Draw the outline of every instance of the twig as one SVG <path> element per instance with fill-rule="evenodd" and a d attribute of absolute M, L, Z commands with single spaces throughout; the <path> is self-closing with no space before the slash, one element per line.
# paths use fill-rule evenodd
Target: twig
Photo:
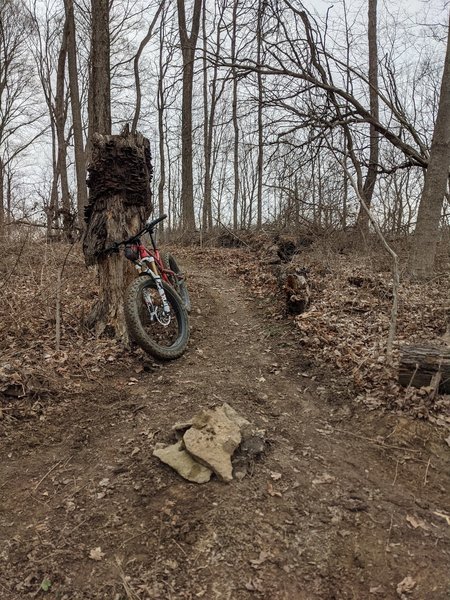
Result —
<path fill-rule="evenodd" d="M 51 473 L 63 462 L 63 458 L 56 463 L 56 464 L 52 466 L 36 485 L 33 490 L 34 491 L 38 490 L 37 489 L 41 484 L 48 476 Z M 64 464 L 64 465 L 72 459 L 73 455 L 68 458 Z"/>
<path fill-rule="evenodd" d="M 427 478 L 429 469 L 431 462 L 431 457 L 430 457 L 427 464 L 425 472 L 424 481 L 424 486 L 427 485 Z"/>
<path fill-rule="evenodd" d="M 183 547 L 175 540 L 173 540 L 173 541 L 183 553 L 186 557 L 187 555 L 187 554 Z"/>
<path fill-rule="evenodd" d="M 357 438 L 365 440 L 383 448 L 390 449 L 394 449 L 403 451 L 408 450 L 408 452 L 419 452 L 421 451 L 409 448 L 401 447 L 393 445 L 383 443 L 371 438 L 354 433 L 345 429 L 333 428 L 333 430 L 338 432 L 347 434 Z"/>
<path fill-rule="evenodd" d="M 416 375 L 419 368 L 419 364 L 417 363 L 416 362 L 416 366 L 414 371 L 407 386 L 405 391 L 408 391 L 411 387 L 414 380 L 415 376 Z"/>
<path fill-rule="evenodd" d="M 230 229 L 225 225 L 217 218 L 215 218 L 216 222 L 221 226 L 224 228 L 232 235 L 244 245 L 251 250 L 251 247 L 243 240 L 238 236 Z"/>
<path fill-rule="evenodd" d="M 392 485 L 395 485 L 397 479 L 398 473 L 399 459 L 397 459 L 396 464 L 395 474 L 394 479 L 392 483 Z"/>
<path fill-rule="evenodd" d="M 393 524 L 393 514 L 391 514 L 390 523 L 386 542 L 385 546 L 385 550 L 387 550 L 390 540 Z"/>
<path fill-rule="evenodd" d="M 133 589 L 128 582 L 123 570 L 122 565 L 120 559 L 116 555 L 115 559 L 117 570 L 123 586 L 127 596 L 128 600 L 139 600 L 139 597 Z"/>

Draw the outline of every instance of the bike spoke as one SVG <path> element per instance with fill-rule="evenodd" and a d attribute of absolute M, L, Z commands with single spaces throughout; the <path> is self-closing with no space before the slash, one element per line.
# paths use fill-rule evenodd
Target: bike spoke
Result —
<path fill-rule="evenodd" d="M 171 309 L 169 314 L 164 310 L 163 303 L 157 289 L 150 287 L 146 287 L 142 292 L 139 302 L 139 314 L 142 325 L 150 337 L 158 344 L 165 347 L 169 347 L 175 343 L 179 334 L 179 326 L 175 312 Z"/>

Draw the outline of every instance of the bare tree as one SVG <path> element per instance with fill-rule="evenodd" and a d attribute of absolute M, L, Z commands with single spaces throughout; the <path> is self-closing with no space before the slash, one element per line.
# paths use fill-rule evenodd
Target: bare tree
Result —
<path fill-rule="evenodd" d="M 238 71 L 235 64 L 237 57 L 237 28 L 238 8 L 239 0 L 233 0 L 232 22 L 231 45 L 232 78 L 232 117 L 234 137 L 233 150 L 233 173 L 234 179 L 233 202 L 233 228 L 238 229 L 238 214 L 239 192 L 240 183 L 239 170 L 239 132 L 238 109 Z"/>
<path fill-rule="evenodd" d="M 262 62 L 263 21 L 265 5 L 265 0 L 258 0 L 257 25 L 256 33 L 257 51 L 256 59 L 257 71 L 257 86 L 258 90 L 257 103 L 257 117 L 258 139 L 258 157 L 257 170 L 258 176 L 257 199 L 257 228 L 261 228 L 262 224 L 262 198 L 263 176 L 264 149 L 263 140 L 263 86 L 261 66 Z"/>
<path fill-rule="evenodd" d="M 24 4 L 19 0 L 0 0 L 0 235 L 4 234 L 5 210 L 5 186 L 6 172 L 9 164 L 29 147 L 43 131 L 40 121 L 43 113 L 36 99 L 37 88 L 28 49 L 27 42 L 32 30 L 32 22 Z"/>
<path fill-rule="evenodd" d="M 375 120 L 379 121 L 378 73 L 377 27 L 377 0 L 368 0 L 368 36 L 369 58 L 369 71 L 368 75 L 370 106 L 370 113 Z M 370 151 L 368 165 L 362 193 L 365 205 L 361 204 L 357 224 L 364 234 L 367 234 L 369 229 L 369 213 L 366 207 L 370 210 L 371 204 L 376 182 L 379 159 L 379 133 L 372 122 L 370 125 Z"/>
<path fill-rule="evenodd" d="M 80 96 L 78 78 L 78 65 L 76 43 L 76 34 L 74 12 L 73 0 L 64 0 L 67 26 L 67 57 L 69 80 L 72 121 L 74 141 L 75 162 L 77 185 L 77 202 L 78 224 L 80 228 L 84 228 L 84 209 L 87 203 L 86 170 L 86 166 Z"/>
<path fill-rule="evenodd" d="M 190 35 L 188 33 L 184 0 L 177 0 L 179 32 L 181 44 L 183 63 L 182 117 L 181 133 L 182 151 L 182 178 L 181 197 L 184 229 L 193 231 L 195 227 L 194 198 L 193 183 L 193 159 L 192 136 L 192 105 L 194 64 L 195 54 L 200 24 L 202 0 L 194 0 Z"/>
<path fill-rule="evenodd" d="M 413 251 L 410 268 L 413 274 L 420 278 L 428 277 L 433 269 L 436 251 L 439 226 L 443 204 L 449 181 L 450 155 L 450 26 L 447 41 L 447 47 L 441 84 L 439 105 L 430 152 L 428 167 L 426 172 L 424 186 L 418 212 Z"/>
<path fill-rule="evenodd" d="M 139 66 L 139 61 L 143 51 L 151 39 L 158 19 L 164 6 L 165 0 L 162 0 L 159 5 L 157 10 L 150 24 L 147 32 L 140 44 L 137 52 L 134 58 L 133 62 L 136 93 L 136 107 L 131 129 L 133 134 L 136 132 L 141 110 L 142 97 L 140 81 Z"/>
<path fill-rule="evenodd" d="M 92 22 L 91 29 L 90 74 L 89 97 L 89 140 L 91 140 L 94 133 L 111 134 L 111 99 L 110 48 L 109 15 L 110 5 L 109 0 L 91 0 L 91 18 Z"/>

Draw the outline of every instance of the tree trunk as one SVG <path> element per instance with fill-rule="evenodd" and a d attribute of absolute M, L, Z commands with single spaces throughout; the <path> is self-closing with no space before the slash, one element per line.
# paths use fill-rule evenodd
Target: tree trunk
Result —
<path fill-rule="evenodd" d="M 90 144 L 94 133 L 105 134 L 111 134 L 111 105 L 110 82 L 110 46 L 109 23 L 109 0 L 91 0 L 92 14 L 92 26 L 90 60 L 89 110 L 89 142 Z"/>
<path fill-rule="evenodd" d="M 73 0 L 64 0 L 67 24 L 67 53 L 71 107 L 74 141 L 75 164 L 77 185 L 77 203 L 78 225 L 81 230 L 84 226 L 84 209 L 87 203 L 86 168 L 80 98 L 78 82 L 78 74 L 76 44 L 76 34 L 74 14 Z"/>
<path fill-rule="evenodd" d="M 5 230 L 5 217 L 4 196 L 4 166 L 0 156 L 0 239 L 4 238 Z"/>
<path fill-rule="evenodd" d="M 192 106 L 194 61 L 200 23 L 202 0 L 194 0 L 194 5 L 190 37 L 187 30 L 184 0 L 177 0 L 179 32 L 182 50 L 183 64 L 182 116 L 182 130 L 181 134 L 182 148 L 182 182 L 181 195 L 183 226 L 186 231 L 195 231 L 195 220 L 193 190 L 193 159 L 192 136 Z"/>
<path fill-rule="evenodd" d="M 58 186 L 59 176 L 57 156 L 57 145 L 55 121 L 52 109 L 50 115 L 51 113 L 52 153 L 52 182 L 50 194 L 49 204 L 47 208 L 47 238 L 51 239 L 53 235 L 53 227 L 54 225 L 58 226 Z"/>
<path fill-rule="evenodd" d="M 263 120 L 262 116 L 263 106 L 263 86 L 261 74 L 259 70 L 257 74 L 258 96 L 257 127 L 258 127 L 258 148 L 257 171 L 258 182 L 257 187 L 257 227 L 259 230 L 262 226 L 262 189 L 263 167 L 264 154 L 263 139 Z M 256 38 L 257 36 L 257 65 L 261 67 L 262 49 L 262 32 L 264 0 L 259 0 L 258 6 L 257 27 Z"/>
<path fill-rule="evenodd" d="M 208 88 L 207 65 L 207 45 L 206 22 L 206 7 L 204 4 L 203 13 L 203 73 L 204 77 L 203 82 L 204 112 L 204 155 L 205 159 L 204 188 L 204 196 L 202 220 L 202 226 L 204 231 L 212 229 L 213 222 L 212 217 L 212 181 L 214 168 L 213 153 L 213 139 L 215 123 L 215 117 L 218 98 L 221 95 L 217 93 L 218 64 L 220 48 L 220 40 L 221 28 L 218 24 L 216 31 L 216 36 L 215 59 L 211 83 L 210 104 L 208 109 Z"/>
<path fill-rule="evenodd" d="M 206 0 L 203 0 L 202 22 L 203 38 L 203 123 L 204 153 L 204 185 L 203 196 L 202 219 L 202 227 L 203 231 L 207 231 L 208 227 L 208 217 L 211 211 L 211 185 L 210 174 L 211 152 L 211 148 L 209 144 L 209 129 L 211 125 L 209 120 L 208 99 L 208 79 L 207 56 L 207 43 L 206 20 Z"/>
<path fill-rule="evenodd" d="M 58 149 L 57 168 L 60 176 L 61 192 L 61 211 L 63 222 L 63 227 L 66 237 L 69 236 L 72 225 L 70 199 L 66 159 L 67 155 L 67 146 L 65 136 L 66 108 L 65 105 L 65 67 L 67 52 L 67 44 L 68 22 L 66 18 L 62 35 L 60 53 L 59 51 L 56 79 L 55 112 L 55 119 Z"/>
<path fill-rule="evenodd" d="M 377 122 L 379 119 L 378 75 L 377 29 L 377 0 L 369 0 L 368 5 L 368 36 L 369 58 L 369 69 L 368 78 L 369 82 L 370 114 Z M 379 134 L 372 123 L 370 126 L 370 147 L 368 168 L 362 192 L 362 195 L 368 208 L 370 209 L 377 176 L 377 168 L 379 160 Z M 369 215 L 362 205 L 360 206 L 357 224 L 363 235 L 367 235 L 369 231 Z"/>
<path fill-rule="evenodd" d="M 412 275 L 424 279 L 432 273 L 436 253 L 440 219 L 445 195 L 447 190 L 450 164 L 450 30 L 449 30 L 445 60 L 440 93 L 440 97 L 438 110 L 430 152 L 430 156 L 425 176 L 424 187 L 419 207 L 416 227 L 414 237 L 414 244 L 410 268 Z"/>
<path fill-rule="evenodd" d="M 151 22 L 147 33 L 141 42 L 133 61 L 134 67 L 135 84 L 136 94 L 136 107 L 131 129 L 132 133 L 136 132 L 140 115 L 142 97 L 140 81 L 139 66 L 139 61 L 143 51 L 152 37 L 154 28 L 155 27 L 160 14 L 163 9 L 165 0 L 161 0 L 158 8 Z"/>
<path fill-rule="evenodd" d="M 92 158 L 88 166 L 90 195 L 86 213 L 87 226 L 83 244 L 83 249 L 87 265 L 97 264 L 99 279 L 99 300 L 88 320 L 88 325 L 94 327 L 97 335 L 104 333 L 110 334 L 127 343 L 128 339 L 123 310 L 123 298 L 126 284 L 128 283 L 123 254 L 106 257 L 101 252 L 114 241 L 120 241 L 138 230 L 146 217 L 152 209 L 150 185 L 152 171 L 149 141 L 140 134 L 132 135 L 128 134 L 117 136 L 95 134 L 92 140 Z"/>
<path fill-rule="evenodd" d="M 168 61 L 164 61 L 163 53 L 165 32 L 165 11 L 162 15 L 159 43 L 160 47 L 159 52 L 159 72 L 157 96 L 158 125 L 159 143 L 159 166 L 158 199 L 158 209 L 161 216 L 164 212 L 164 190 L 166 182 L 165 159 L 165 125 L 164 121 L 165 103 L 165 92 L 164 81 L 168 65 Z M 161 232 L 163 232 L 163 222 L 160 222 Z M 170 231 L 170 213 L 169 218 L 168 228 Z"/>
<path fill-rule="evenodd" d="M 232 116 L 234 135 L 233 160 L 234 183 L 233 204 L 233 225 L 234 229 L 238 229 L 238 214 L 239 192 L 239 129 L 237 109 L 237 95 L 238 85 L 237 70 L 234 65 L 232 68 L 233 87 L 232 96 Z M 231 49 L 231 59 L 233 66 L 236 59 L 237 18 L 237 10 L 239 0 L 234 0 L 233 7 L 232 26 Z"/>

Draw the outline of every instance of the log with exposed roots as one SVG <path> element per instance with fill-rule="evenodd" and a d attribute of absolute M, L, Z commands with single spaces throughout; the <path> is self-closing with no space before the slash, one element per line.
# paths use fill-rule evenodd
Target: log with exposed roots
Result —
<path fill-rule="evenodd" d="M 411 386 L 416 387 L 430 386 L 435 387 L 441 392 L 446 393 L 450 393 L 450 347 L 440 346 L 422 345 L 424 346 L 406 346 L 401 349 L 399 365 L 399 383 L 405 387 Z"/>

